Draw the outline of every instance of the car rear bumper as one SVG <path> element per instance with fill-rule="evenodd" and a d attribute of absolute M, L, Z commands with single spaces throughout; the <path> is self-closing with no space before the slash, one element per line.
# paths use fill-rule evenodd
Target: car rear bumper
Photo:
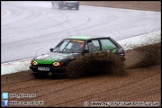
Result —
<path fill-rule="evenodd" d="M 76 3 L 68 3 L 64 4 L 64 7 L 76 7 L 80 4 Z"/>

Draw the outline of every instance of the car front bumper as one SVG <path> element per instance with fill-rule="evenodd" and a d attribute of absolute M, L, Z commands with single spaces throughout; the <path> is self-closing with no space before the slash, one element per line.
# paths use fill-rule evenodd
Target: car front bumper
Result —
<path fill-rule="evenodd" d="M 38 70 L 38 66 L 32 66 L 31 64 L 30 69 L 31 69 L 33 74 L 50 74 L 48 73 L 53 74 L 61 74 L 59 75 L 64 74 L 66 74 L 66 67 L 56 67 L 52 66 L 54 67 L 48 67 L 50 68 L 49 71 L 44 71 L 40 70 L 42 71 Z"/>

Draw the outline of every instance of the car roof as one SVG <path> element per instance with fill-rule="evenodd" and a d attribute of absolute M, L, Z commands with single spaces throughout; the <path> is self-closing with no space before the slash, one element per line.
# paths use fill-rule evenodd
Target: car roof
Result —
<path fill-rule="evenodd" d="M 86 40 L 96 39 L 105 38 L 111 38 L 107 36 L 103 37 L 97 36 L 94 37 L 90 36 L 71 36 L 73 37 L 69 37 L 65 39 L 73 39 Z"/>

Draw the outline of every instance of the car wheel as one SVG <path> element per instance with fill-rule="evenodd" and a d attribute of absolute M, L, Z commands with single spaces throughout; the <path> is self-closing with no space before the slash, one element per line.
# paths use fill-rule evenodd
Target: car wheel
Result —
<path fill-rule="evenodd" d="M 77 5 L 76 10 L 79 10 L 79 6 L 78 7 Z"/>

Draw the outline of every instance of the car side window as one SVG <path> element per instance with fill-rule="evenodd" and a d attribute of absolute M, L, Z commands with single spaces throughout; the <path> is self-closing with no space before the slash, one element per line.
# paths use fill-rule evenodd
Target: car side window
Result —
<path fill-rule="evenodd" d="M 106 50 L 113 49 L 117 47 L 111 40 L 107 39 L 100 39 L 101 44 L 102 48 L 102 50 Z"/>
<path fill-rule="evenodd" d="M 100 51 L 100 47 L 99 42 L 98 40 L 91 40 L 93 41 L 89 42 L 88 43 L 89 52 L 95 52 Z"/>

